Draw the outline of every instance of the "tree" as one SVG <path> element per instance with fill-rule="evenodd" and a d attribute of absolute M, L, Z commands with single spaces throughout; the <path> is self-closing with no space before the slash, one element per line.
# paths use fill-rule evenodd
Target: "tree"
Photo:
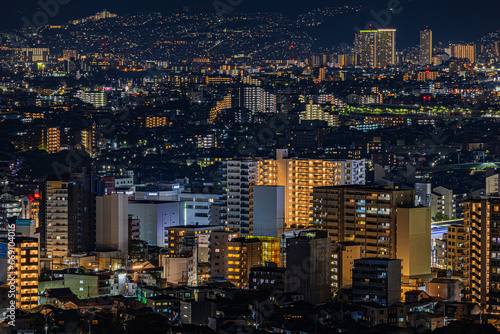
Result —
<path fill-rule="evenodd" d="M 30 317 L 30 318 L 27 325 L 27 329 L 34 329 L 36 333 L 42 333 L 44 332 L 45 324 L 45 320 L 44 316 L 40 313 L 33 313 Z"/>
<path fill-rule="evenodd" d="M 139 260 L 143 260 L 146 259 L 146 255 L 148 244 L 146 241 L 140 240 L 131 240 L 129 243 L 129 255 L 131 259 Z"/>

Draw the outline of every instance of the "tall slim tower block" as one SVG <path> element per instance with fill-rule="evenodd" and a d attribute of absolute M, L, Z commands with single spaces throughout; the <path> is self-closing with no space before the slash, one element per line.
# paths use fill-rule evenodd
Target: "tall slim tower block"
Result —
<path fill-rule="evenodd" d="M 419 63 L 422 65 L 432 64 L 433 48 L 433 39 L 432 30 L 428 29 L 425 30 L 421 31 L 420 30 L 420 35 L 419 58 Z"/>

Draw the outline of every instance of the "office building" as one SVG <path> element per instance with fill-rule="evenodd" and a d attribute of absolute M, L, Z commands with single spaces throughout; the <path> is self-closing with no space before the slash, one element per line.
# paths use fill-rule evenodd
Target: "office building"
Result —
<path fill-rule="evenodd" d="M 463 211 L 464 209 L 465 254 L 464 273 L 465 301 L 472 302 L 478 304 L 488 312 L 497 313 L 500 309 L 500 275 L 500 262 L 498 261 L 500 246 L 500 197 L 484 196 L 478 198 L 474 198 L 464 202 Z"/>
<path fill-rule="evenodd" d="M 287 257 L 285 287 L 285 292 L 297 292 L 303 295 L 306 302 L 317 304 L 329 302 L 331 295 L 331 243 L 326 231 L 302 231 L 296 238 L 290 238 L 286 240 L 286 251 Z"/>
<path fill-rule="evenodd" d="M 432 64 L 433 54 L 433 39 L 432 30 L 428 29 L 426 29 L 420 32 L 419 59 L 420 66 L 421 65 L 425 65 Z"/>
<path fill-rule="evenodd" d="M 397 225 L 403 223 L 398 221 L 397 208 L 402 207 L 411 207 L 414 203 L 414 190 L 393 190 L 389 188 L 377 186 L 330 186 L 326 187 L 315 187 L 312 192 L 311 211 L 311 224 L 316 228 L 326 230 L 333 242 L 353 241 L 362 245 L 362 257 L 378 257 L 397 258 Z"/>
<path fill-rule="evenodd" d="M 353 302 L 358 303 L 363 303 L 374 302 L 382 306 L 388 306 L 401 301 L 401 260 L 397 259 L 377 258 L 371 258 L 359 259 L 354 261 L 352 289 L 353 289 Z"/>
<path fill-rule="evenodd" d="M 129 231 L 128 228 L 128 196 L 124 194 L 108 194 L 110 195 L 98 196 L 96 198 L 96 249 L 102 251 L 114 250 L 121 251 L 125 259 L 128 254 Z"/>

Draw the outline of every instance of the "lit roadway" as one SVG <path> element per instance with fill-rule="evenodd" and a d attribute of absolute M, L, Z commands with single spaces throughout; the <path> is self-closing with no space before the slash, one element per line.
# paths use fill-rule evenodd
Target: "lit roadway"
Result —
<path fill-rule="evenodd" d="M 463 219 L 456 219 L 452 220 L 449 220 L 437 222 L 432 222 L 431 225 L 431 239 L 433 239 L 442 238 L 443 234 L 448 232 L 447 231 L 447 227 L 453 224 L 461 224 L 463 223 Z"/>

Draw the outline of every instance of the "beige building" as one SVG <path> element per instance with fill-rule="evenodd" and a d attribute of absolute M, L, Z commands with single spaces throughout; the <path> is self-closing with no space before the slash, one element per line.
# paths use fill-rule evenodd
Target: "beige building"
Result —
<path fill-rule="evenodd" d="M 451 56 L 457 58 L 461 59 L 463 58 L 468 59 L 471 63 L 475 63 L 476 61 L 476 45 L 474 44 L 467 45 L 463 44 L 458 44 L 460 45 L 452 45 L 451 48 Z"/>
<path fill-rule="evenodd" d="M 352 285 L 352 270 L 354 266 L 354 260 L 358 259 L 362 257 L 361 253 L 362 249 L 362 245 L 352 242 L 340 242 L 338 243 L 333 243 L 331 247 L 332 251 L 331 278 L 332 293 L 344 287 Z"/>
<path fill-rule="evenodd" d="M 117 193 L 115 194 L 105 195 L 96 197 L 96 244 L 97 250 L 117 250 L 122 252 L 125 257 L 128 253 L 129 229 L 128 222 L 128 196 L 121 193 Z"/>
<path fill-rule="evenodd" d="M 419 207 L 413 208 L 399 207 L 395 210 L 397 211 L 396 223 L 397 249 L 396 254 L 397 258 L 402 260 L 402 272 L 403 276 L 412 277 L 431 274 L 431 211 L 429 207 Z"/>
<path fill-rule="evenodd" d="M 393 190 L 389 188 L 378 186 L 331 186 L 314 188 L 312 195 L 311 208 L 311 223 L 315 228 L 327 230 L 330 237 L 333 242 L 351 241 L 362 245 L 362 257 L 398 258 L 396 253 L 397 239 L 397 209 L 401 207 L 411 207 L 414 203 L 414 190 Z M 430 236 L 429 238 L 429 250 L 430 248 Z"/>

